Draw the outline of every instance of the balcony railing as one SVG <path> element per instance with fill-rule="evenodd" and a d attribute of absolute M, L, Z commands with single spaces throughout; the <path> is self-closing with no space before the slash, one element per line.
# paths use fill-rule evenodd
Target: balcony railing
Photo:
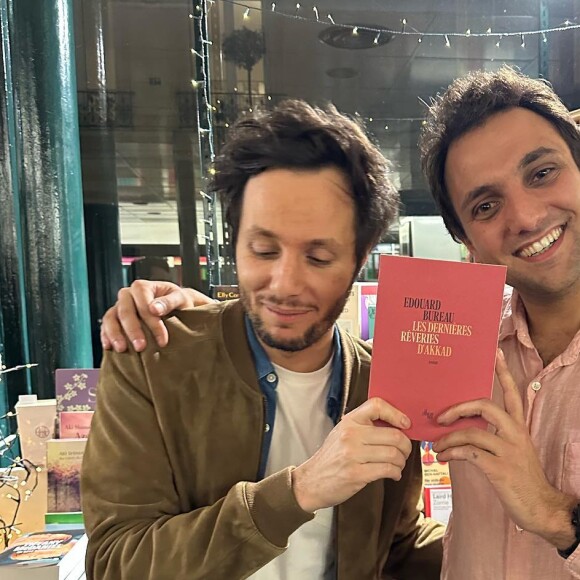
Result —
<path fill-rule="evenodd" d="M 93 127 L 128 128 L 133 127 L 133 92 L 127 91 L 109 91 L 86 90 L 77 92 L 78 98 L 79 124 L 82 127 Z"/>
<path fill-rule="evenodd" d="M 236 92 L 212 92 L 211 103 L 213 110 L 213 122 L 217 129 L 225 128 L 234 123 L 239 116 L 253 108 L 260 106 L 269 108 L 287 97 L 279 94 L 252 94 L 252 108 L 250 104 L 250 99 L 248 93 Z M 180 128 L 195 128 L 197 124 L 197 105 L 196 94 L 192 92 L 180 92 L 176 94 L 178 107 Z"/>

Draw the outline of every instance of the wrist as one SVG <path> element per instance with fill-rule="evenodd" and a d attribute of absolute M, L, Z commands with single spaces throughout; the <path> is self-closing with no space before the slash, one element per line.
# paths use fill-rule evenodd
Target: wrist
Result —
<path fill-rule="evenodd" d="M 544 524 L 543 528 L 538 534 L 558 549 L 562 551 L 567 549 L 575 543 L 576 539 L 576 531 L 572 523 L 572 514 L 573 510 L 578 503 L 577 499 L 562 493 L 558 492 L 553 501 L 546 505 L 546 516 L 543 520 Z"/>
<path fill-rule="evenodd" d="M 320 508 L 313 497 L 311 497 L 310 491 L 310 487 L 307 482 L 307 475 L 303 466 L 299 466 L 291 471 L 292 488 L 296 501 L 302 510 L 308 513 L 314 513 Z"/>

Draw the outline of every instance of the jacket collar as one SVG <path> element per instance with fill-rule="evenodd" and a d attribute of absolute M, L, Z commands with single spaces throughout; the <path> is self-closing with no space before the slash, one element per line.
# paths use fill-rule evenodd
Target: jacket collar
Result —
<path fill-rule="evenodd" d="M 267 362 L 258 360 L 254 364 L 253 354 L 246 328 L 244 308 L 238 299 L 226 302 L 222 314 L 222 338 L 233 363 L 241 378 L 259 392 L 259 379 L 264 372 L 268 373 L 271 363 L 264 352 L 264 356 Z M 337 410 L 332 413 L 328 412 L 338 420 L 342 415 L 361 402 L 353 402 L 353 406 L 348 402 L 353 374 L 357 377 L 360 361 L 352 338 L 335 324 L 335 354 L 332 371 L 333 373 L 339 373 L 340 378 L 332 388 L 329 394 L 329 406 L 334 399 Z M 258 344 L 263 353 L 262 347 Z"/>

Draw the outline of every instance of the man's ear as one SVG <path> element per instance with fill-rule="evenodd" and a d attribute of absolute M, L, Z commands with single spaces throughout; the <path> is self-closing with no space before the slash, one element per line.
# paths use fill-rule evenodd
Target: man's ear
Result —
<path fill-rule="evenodd" d="M 467 238 L 462 238 L 462 242 L 466 247 L 468 251 L 468 261 L 471 262 L 475 262 L 479 263 L 480 261 L 478 257 L 477 253 L 473 245 Z"/>

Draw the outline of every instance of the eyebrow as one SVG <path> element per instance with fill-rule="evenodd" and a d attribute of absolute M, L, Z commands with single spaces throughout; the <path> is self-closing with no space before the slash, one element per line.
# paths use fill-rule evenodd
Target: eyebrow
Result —
<path fill-rule="evenodd" d="M 522 170 L 523 169 L 543 156 L 548 154 L 559 153 L 559 151 L 553 148 L 544 147 L 540 147 L 526 154 L 520 161 L 518 165 L 518 169 Z"/>
<path fill-rule="evenodd" d="M 518 164 L 518 169 L 522 170 L 545 155 L 552 154 L 560 154 L 557 149 L 545 147 L 539 147 L 534 150 L 529 152 L 524 155 Z M 495 190 L 495 186 L 492 184 L 484 184 L 477 187 L 470 191 L 461 205 L 461 209 L 464 210 L 477 199 L 491 191 Z"/>
<path fill-rule="evenodd" d="M 321 238 L 319 239 L 313 239 L 308 241 L 306 245 L 311 248 L 323 248 L 333 250 L 338 250 L 339 246 L 338 242 L 333 238 Z M 267 238 L 273 240 L 277 240 L 279 237 L 272 232 L 266 229 L 256 226 L 255 226 L 250 229 L 250 234 L 254 236 L 259 236 Z"/>

